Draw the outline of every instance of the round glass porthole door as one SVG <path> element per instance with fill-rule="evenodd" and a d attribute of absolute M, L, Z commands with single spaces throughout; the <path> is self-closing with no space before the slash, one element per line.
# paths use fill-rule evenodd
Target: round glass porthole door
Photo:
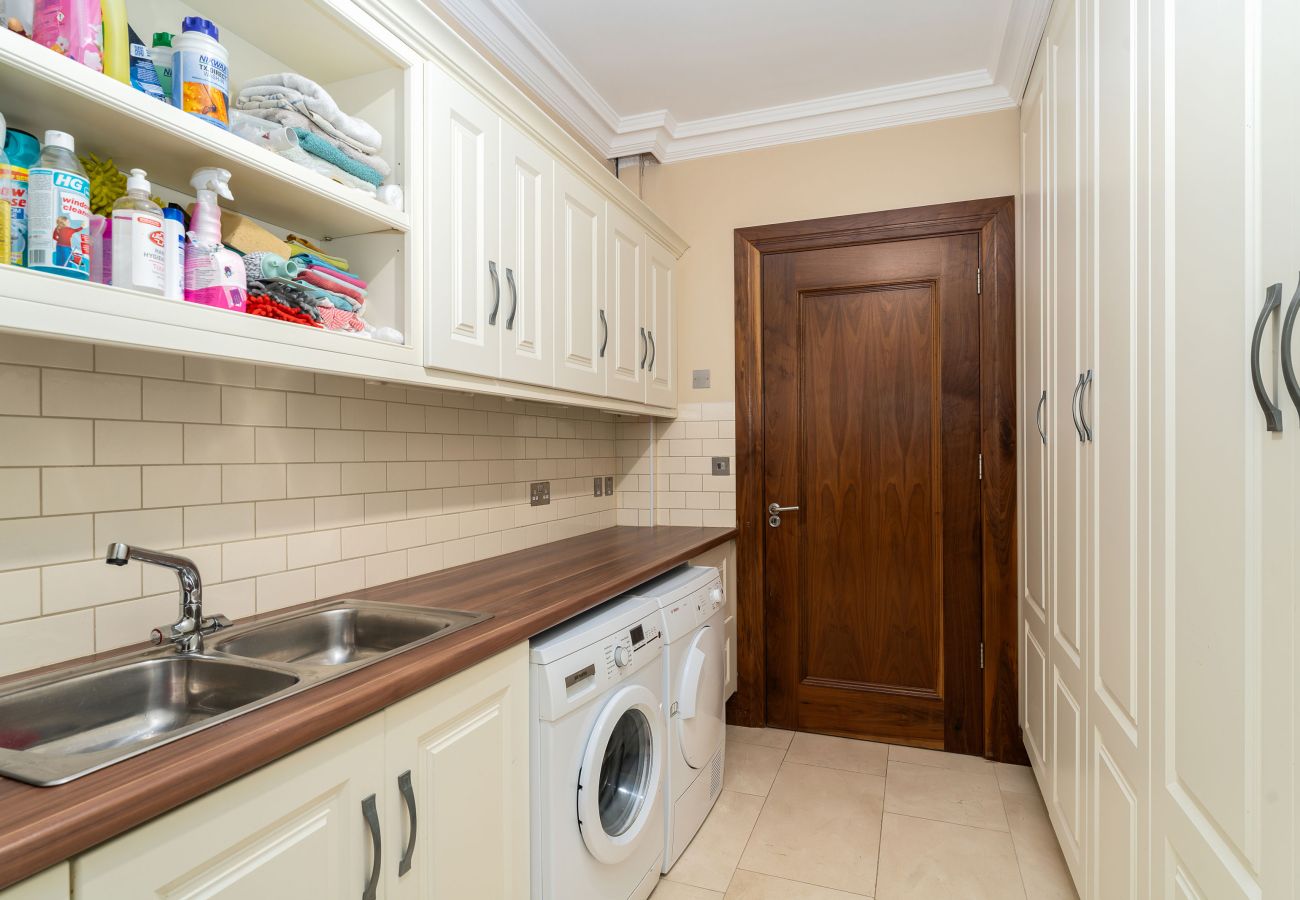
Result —
<path fill-rule="evenodd" d="M 578 787 L 578 809 L 581 831 L 588 850 L 601 862 L 620 863 L 633 851 L 658 803 L 662 764 L 662 713 L 655 695 L 643 686 L 634 685 L 616 692 L 599 715 L 585 751 Z"/>

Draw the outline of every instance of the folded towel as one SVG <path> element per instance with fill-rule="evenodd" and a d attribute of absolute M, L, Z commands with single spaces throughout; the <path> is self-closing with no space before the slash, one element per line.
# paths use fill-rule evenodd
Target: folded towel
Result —
<path fill-rule="evenodd" d="M 367 282 L 353 275 L 330 266 L 313 263 L 305 265 L 308 270 L 315 271 L 351 285 L 363 291 L 367 290 L 368 286 Z M 295 256 L 294 260 L 301 263 L 305 262 L 301 257 Z"/>
<path fill-rule="evenodd" d="M 321 268 L 329 271 L 335 274 L 349 274 L 346 269 L 327 261 L 316 253 L 309 252 L 304 250 L 293 254 L 292 258 L 303 263 L 307 268 L 314 267 Z M 290 239 L 295 238 L 291 234 Z M 346 265 L 346 261 L 340 260 Z"/>
<path fill-rule="evenodd" d="M 306 238 L 291 233 L 286 236 L 286 241 L 295 251 L 294 256 L 310 255 L 314 257 L 314 261 L 346 271 L 351 270 L 348 261 L 344 258 L 330 255 Z"/>
<path fill-rule="evenodd" d="M 233 111 L 239 114 L 242 123 L 247 121 L 260 122 L 268 129 L 286 129 L 296 143 L 298 139 L 295 129 L 304 128 L 335 147 L 354 160 L 375 170 L 385 177 L 391 174 L 391 167 L 380 155 L 359 150 L 350 143 L 342 140 L 321 128 L 314 120 L 294 109 L 277 106 L 266 106 L 243 108 L 236 106 Z M 293 146 L 272 148 L 282 154 L 300 148 Z M 241 127 L 247 132 L 248 126 L 241 123 Z"/>
<path fill-rule="evenodd" d="M 375 128 L 363 120 L 343 113 L 328 92 L 317 83 L 294 73 L 280 73 L 251 79 L 245 82 L 238 95 L 237 104 L 239 109 L 276 108 L 293 109 L 308 117 L 322 129 L 365 153 L 377 154 L 382 145 L 382 137 Z"/>
<path fill-rule="evenodd" d="M 303 150 L 336 166 L 351 175 L 378 187 L 384 181 L 384 175 L 370 166 L 358 161 L 315 133 L 305 128 L 294 129 Z"/>
<path fill-rule="evenodd" d="M 365 331 L 366 326 L 364 322 L 356 313 L 339 309 L 333 309 L 326 307 L 321 307 L 322 320 L 326 328 L 330 330 L 358 333 Z"/>
<path fill-rule="evenodd" d="M 364 303 L 366 298 L 366 292 L 351 285 L 340 281 L 320 272 L 307 269 L 296 276 L 299 281 L 336 293 L 341 294 L 360 303 Z"/>
<path fill-rule="evenodd" d="M 320 158 L 308 153 L 300 147 L 294 147 L 278 152 L 281 156 L 294 162 L 308 169 L 319 173 L 343 185 L 363 191 L 370 196 L 377 196 L 377 191 L 374 185 L 357 178 Z"/>
<path fill-rule="evenodd" d="M 321 305 L 331 305 L 336 308 L 360 313 L 365 309 L 365 303 L 343 295 L 299 281 L 293 282 L 297 289 L 305 293 L 314 304 Z"/>

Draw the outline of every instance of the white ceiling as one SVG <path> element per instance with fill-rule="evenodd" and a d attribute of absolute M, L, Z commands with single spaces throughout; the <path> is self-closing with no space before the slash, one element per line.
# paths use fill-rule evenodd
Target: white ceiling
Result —
<path fill-rule="evenodd" d="M 650 152 L 664 162 L 1010 107 L 1019 103 L 1051 0 L 660 0 L 650 3 L 621 0 L 441 0 L 440 4 L 520 78 L 609 158 Z"/>

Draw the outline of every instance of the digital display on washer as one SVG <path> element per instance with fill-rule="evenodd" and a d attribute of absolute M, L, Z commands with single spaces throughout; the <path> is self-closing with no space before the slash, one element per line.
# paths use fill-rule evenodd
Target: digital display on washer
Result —
<path fill-rule="evenodd" d="M 634 646 L 644 642 L 644 628 L 640 625 L 636 625 L 630 631 L 630 638 Z"/>

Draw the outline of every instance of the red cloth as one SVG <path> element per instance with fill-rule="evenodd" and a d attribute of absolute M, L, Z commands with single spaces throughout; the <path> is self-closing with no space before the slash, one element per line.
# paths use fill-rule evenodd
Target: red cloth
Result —
<path fill-rule="evenodd" d="M 297 323 L 319 328 L 323 325 L 304 312 L 287 307 L 264 295 L 249 295 L 245 311 L 250 314 Z"/>

